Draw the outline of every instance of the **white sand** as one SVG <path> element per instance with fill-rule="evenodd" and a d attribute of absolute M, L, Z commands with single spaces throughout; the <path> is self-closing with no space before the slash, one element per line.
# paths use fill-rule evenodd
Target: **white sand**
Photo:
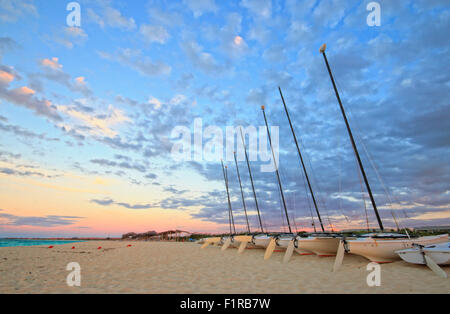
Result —
<path fill-rule="evenodd" d="M 410 293 L 450 293 L 450 279 L 439 278 L 426 267 L 408 264 L 402 261 L 381 265 L 381 287 L 369 287 L 366 283 L 368 260 L 354 255 L 346 255 L 341 269 L 336 273 L 331 272 L 334 258 L 294 255 L 288 264 L 282 264 L 283 253 L 274 253 L 271 259 L 267 261 L 263 260 L 264 251 L 257 249 L 247 250 L 242 254 L 238 254 L 236 249 L 221 250 L 217 247 L 200 248 L 199 244 L 166 242 L 93 241 L 80 243 L 60 245 L 50 249 L 45 246 L 0 248 L 0 293 L 206 293 Z M 81 287 L 68 287 L 66 283 L 67 272 L 66 265 L 70 262 L 78 262 L 81 267 Z M 450 267 L 443 268 L 450 276 Z M 102 246 L 101 251 L 96 248 Z M 74 245 L 76 249 L 70 249 Z"/>

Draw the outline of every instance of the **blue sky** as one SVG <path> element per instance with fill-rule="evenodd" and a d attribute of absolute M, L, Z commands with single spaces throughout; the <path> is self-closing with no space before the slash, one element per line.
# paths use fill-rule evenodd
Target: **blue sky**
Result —
<path fill-rule="evenodd" d="M 192 127 L 195 118 L 201 117 L 205 126 L 264 125 L 260 107 L 265 104 L 270 125 L 280 126 L 280 169 L 288 201 L 288 208 L 299 229 L 310 228 L 310 199 L 304 189 L 304 180 L 277 89 L 281 86 L 292 116 L 320 202 L 320 209 L 335 228 L 365 227 L 364 207 L 355 161 L 319 48 L 324 43 L 328 44 L 327 54 L 359 145 L 382 217 L 393 228 L 392 212 L 407 226 L 450 224 L 449 163 L 449 73 L 449 40 L 450 8 L 446 1 L 380 1 L 381 26 L 367 25 L 367 1 L 318 0 L 314 1 L 240 0 L 236 1 L 194 0 L 172 1 L 78 1 L 81 8 L 81 27 L 69 27 L 66 23 L 68 1 L 4 1 L 0 3 L 0 183 L 5 193 L 0 199 L 0 235 L 99 235 L 174 228 L 213 232 L 227 229 L 226 196 L 219 162 L 177 162 L 171 158 L 171 132 L 175 126 Z M 254 162 L 255 181 L 265 224 L 275 230 L 283 226 L 275 176 L 271 173 L 258 173 L 260 162 Z M 244 227 L 239 189 L 233 163 L 229 162 L 231 195 L 240 228 Z M 245 162 L 240 165 L 253 229 L 257 226 Z M 367 202 L 372 227 L 376 226 L 371 207 Z M 375 165 L 386 188 L 381 185 L 371 163 Z"/>

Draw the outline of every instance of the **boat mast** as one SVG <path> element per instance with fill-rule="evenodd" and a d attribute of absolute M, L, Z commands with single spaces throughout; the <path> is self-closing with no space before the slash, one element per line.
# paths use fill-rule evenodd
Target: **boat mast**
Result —
<path fill-rule="evenodd" d="M 227 167 L 223 165 L 223 161 L 221 161 L 222 165 L 223 172 L 224 178 L 227 194 L 228 203 L 229 211 L 229 215 L 230 233 L 231 236 L 232 232 L 231 226 L 233 226 L 234 235 L 236 233 L 234 221 L 231 204 L 228 186 Z"/>
<path fill-rule="evenodd" d="M 259 208 L 257 198 L 255 189 L 253 181 L 253 178 L 250 165 L 249 162 L 246 147 L 245 142 L 242 131 L 242 128 L 240 128 L 240 130 L 241 138 L 244 149 L 247 166 L 251 183 L 252 187 L 253 195 L 254 195 L 255 203 L 257 211 L 259 223 L 260 224 L 261 232 L 264 233 L 263 225 L 262 222 Z"/>
<path fill-rule="evenodd" d="M 300 159 L 301 163 L 307 182 L 312 198 L 315 208 L 321 227 L 322 231 L 325 232 L 325 231 L 320 214 L 318 208 L 317 204 L 307 172 L 303 159 L 299 146 L 297 139 L 290 117 L 284 98 L 280 87 L 279 86 L 279 91 L 284 107 L 289 123 L 296 146 Z"/>
<path fill-rule="evenodd" d="M 235 161 L 237 174 L 239 182 L 241 194 L 243 206 L 245 214 L 247 225 L 248 232 L 249 234 L 251 233 L 249 225 L 248 217 L 246 207 L 243 190 L 242 187 L 240 175 L 238 165 L 236 156 L 236 152 L 234 152 L 234 159 Z"/>
<path fill-rule="evenodd" d="M 269 128 L 265 112 L 265 107 L 261 106 L 266 126 L 269 142 L 271 148 L 273 159 L 275 169 L 278 182 L 282 198 L 283 205 L 288 225 L 289 231 L 289 233 L 292 233 L 291 227 L 289 219 L 285 200 L 281 182 L 278 167 L 276 161 L 274 152 L 271 139 Z"/>
<path fill-rule="evenodd" d="M 326 48 L 326 44 L 321 46 L 319 51 L 322 53 L 335 93 L 337 99 L 340 107 L 341 112 L 343 116 L 346 126 L 353 148 L 355 154 L 368 192 L 378 223 L 382 232 L 384 229 L 374 198 L 366 175 L 360 156 L 351 131 L 349 123 L 346 116 L 345 111 L 343 106 L 335 83 L 325 52 Z"/>

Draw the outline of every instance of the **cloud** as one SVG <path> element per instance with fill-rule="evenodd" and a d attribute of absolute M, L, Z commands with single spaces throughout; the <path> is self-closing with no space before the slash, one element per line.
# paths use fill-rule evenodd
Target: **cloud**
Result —
<path fill-rule="evenodd" d="M 117 202 L 111 199 L 106 199 L 100 200 L 96 199 L 92 199 L 91 202 L 104 206 L 109 206 L 114 205 L 123 207 L 129 209 L 134 209 L 138 210 L 143 209 L 149 209 L 153 208 L 153 204 L 133 204 L 122 202 Z"/>
<path fill-rule="evenodd" d="M 149 104 L 153 105 L 155 109 L 159 109 L 160 108 L 162 104 L 157 98 L 153 97 L 151 97 L 148 101 Z"/>
<path fill-rule="evenodd" d="M 35 114 L 46 117 L 54 121 L 61 121 L 62 119 L 57 111 L 56 106 L 50 101 L 44 98 L 39 98 L 35 97 L 35 91 L 28 87 L 24 86 L 18 88 L 8 89 L 9 83 L 12 83 L 11 77 L 15 78 L 16 76 L 13 71 L 13 70 L 6 67 L 2 67 L 1 74 L 2 78 L 0 81 L 0 98 L 19 106 L 27 108 L 33 111 Z"/>
<path fill-rule="evenodd" d="M 183 48 L 186 54 L 195 67 L 206 73 L 211 74 L 215 74 L 223 72 L 226 69 L 224 65 L 219 64 L 213 56 L 212 54 L 203 51 L 203 48 L 194 41 L 187 41 L 182 44 L 182 48 Z"/>
<path fill-rule="evenodd" d="M 166 43 L 170 36 L 166 29 L 162 26 L 158 26 L 142 24 L 140 27 L 140 32 L 144 39 L 146 41 L 150 43 L 155 42 L 162 44 Z"/>
<path fill-rule="evenodd" d="M 21 156 L 21 154 L 15 154 L 10 152 L 4 151 L 0 151 L 0 157 L 6 156 L 7 157 L 15 159 L 19 159 Z"/>
<path fill-rule="evenodd" d="M 3 167 L 5 168 L 0 168 L 0 172 L 1 174 L 17 176 L 35 176 L 44 177 L 45 175 L 39 172 L 33 171 L 21 171 L 9 168 L 7 168 Z M 49 177 L 51 177 L 50 175 Z"/>
<path fill-rule="evenodd" d="M 0 218 L 3 218 L 7 220 L 7 222 L 0 225 L 15 226 L 24 226 L 47 227 L 56 227 L 63 226 L 72 225 L 78 222 L 78 220 L 82 219 L 85 217 L 71 216 L 64 216 L 50 215 L 42 217 L 36 216 L 18 216 L 10 214 L 4 213 L 0 213 Z"/>
<path fill-rule="evenodd" d="M 271 17 L 272 9 L 272 0 L 242 0 L 240 3 L 241 6 L 247 9 L 253 14 L 257 17 L 262 18 L 269 18 Z"/>
<path fill-rule="evenodd" d="M 120 11 L 107 5 L 103 5 L 100 9 L 100 13 L 98 15 L 93 9 L 89 8 L 87 10 L 88 18 L 92 21 L 97 24 L 102 28 L 107 27 L 116 28 L 126 30 L 132 30 L 136 28 L 136 24 L 134 18 L 128 18 L 124 17 Z"/>
<path fill-rule="evenodd" d="M 149 76 L 169 75 L 171 72 L 171 66 L 159 61 L 153 62 L 147 57 L 143 56 L 141 50 L 135 49 L 126 48 L 124 49 L 120 49 L 118 53 L 114 55 L 105 52 L 99 51 L 98 53 L 102 58 L 113 61 L 118 62 L 125 66 L 127 66 L 136 71 L 144 75 Z"/>
<path fill-rule="evenodd" d="M 11 51 L 13 51 L 19 47 L 19 46 L 15 40 L 9 37 L 0 37 L 0 61 L 5 53 Z"/>
<path fill-rule="evenodd" d="M 70 37 L 75 38 L 84 38 L 88 37 L 84 30 L 80 27 L 65 27 L 64 30 L 65 34 Z"/>
<path fill-rule="evenodd" d="M 28 14 L 34 16 L 38 16 L 37 8 L 33 5 L 32 0 L 17 1 L 13 0 L 2 0 L 0 3 L 0 21 L 5 22 L 15 22 L 23 16 Z"/>
<path fill-rule="evenodd" d="M 69 49 L 72 49 L 75 45 L 79 45 L 84 43 L 88 36 L 85 32 L 81 27 L 65 27 L 62 31 L 54 35 L 54 41 L 64 46 Z"/>
<path fill-rule="evenodd" d="M 115 162 L 117 161 L 112 161 L 104 159 L 91 159 L 90 162 L 94 164 L 110 167 L 115 167 L 130 170 L 135 170 L 142 173 L 145 173 L 147 169 L 148 168 L 144 165 L 136 163 L 130 163 L 127 161 Z"/>
<path fill-rule="evenodd" d="M 87 133 L 94 135 L 101 135 L 111 137 L 115 136 L 119 133 L 112 128 L 116 126 L 131 121 L 124 111 L 116 108 L 110 105 L 106 113 L 95 114 L 81 110 L 74 106 L 58 106 L 58 110 L 64 113 L 75 120 L 81 122 L 88 127 Z"/>
<path fill-rule="evenodd" d="M 197 18 L 203 15 L 203 14 L 211 12 L 214 13 L 217 11 L 217 7 L 214 0 L 183 0 L 183 3 L 188 6 L 191 11 L 192 11 L 195 18 Z"/>
<path fill-rule="evenodd" d="M 254 89 L 250 89 L 246 97 L 246 102 L 261 106 L 267 104 L 267 94 L 265 89 L 261 88 L 252 88 Z"/>
<path fill-rule="evenodd" d="M 80 93 L 87 97 L 92 96 L 93 92 L 92 91 L 86 82 L 84 77 L 79 77 L 72 79 L 71 75 L 63 71 L 63 65 L 59 63 L 59 59 L 56 57 L 52 57 L 51 59 L 45 58 L 40 60 L 39 63 L 44 73 L 34 73 L 29 75 L 29 78 L 32 84 L 42 91 L 43 87 L 42 78 L 56 82 L 66 87 L 70 90 L 74 92 Z"/>
<path fill-rule="evenodd" d="M 1 70 L 0 71 L 0 84 L 7 85 L 13 81 L 15 77 L 12 73 Z"/>
<path fill-rule="evenodd" d="M 13 133 L 14 135 L 28 139 L 36 139 L 50 141 L 59 141 L 59 139 L 57 138 L 50 138 L 45 134 L 44 133 L 40 134 L 25 129 L 21 127 L 16 125 L 4 124 L 0 122 L 0 131 Z"/>
<path fill-rule="evenodd" d="M 54 57 L 50 59 L 45 58 L 40 61 L 41 65 L 45 67 L 48 67 L 54 70 L 61 70 L 63 66 L 60 64 L 59 63 L 59 59 L 55 57 Z"/>

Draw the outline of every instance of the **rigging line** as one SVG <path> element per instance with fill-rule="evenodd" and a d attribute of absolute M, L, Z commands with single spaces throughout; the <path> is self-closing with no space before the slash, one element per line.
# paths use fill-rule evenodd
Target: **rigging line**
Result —
<path fill-rule="evenodd" d="M 252 188 L 253 193 L 255 202 L 256 210 L 257 210 L 259 225 L 260 223 L 261 232 L 264 233 L 264 230 L 260 212 L 258 204 L 256 191 L 254 185 L 253 178 L 250 165 L 248 158 L 246 145 L 245 144 L 245 140 L 242 132 L 242 128 L 241 126 L 240 131 L 242 144 L 244 148 L 245 156 L 248 170 Z"/>
<path fill-rule="evenodd" d="M 294 222 L 295 231 L 296 233 L 298 232 L 298 228 L 296 220 L 297 220 L 296 213 L 296 195 L 294 191 L 293 201 L 293 205 L 294 211 L 293 210 Z"/>
<path fill-rule="evenodd" d="M 305 191 L 306 199 L 308 204 L 309 212 L 310 210 L 311 222 L 311 226 L 313 226 L 314 232 L 317 232 L 314 219 L 311 203 L 311 201 L 309 197 L 308 198 L 308 193 L 307 189 L 306 180 L 305 181 L 304 176 L 302 176 L 304 189 Z"/>
<path fill-rule="evenodd" d="M 269 127 L 268 124 L 265 112 L 265 106 L 261 106 L 266 126 L 269 143 L 271 148 L 274 166 L 276 173 L 277 178 L 283 202 L 283 205 L 286 216 L 287 224 L 288 222 L 289 232 L 292 233 L 289 219 L 285 200 L 282 186 L 279 174 L 278 166 L 276 162 L 275 155 L 272 144 Z"/>
<path fill-rule="evenodd" d="M 241 194 L 243 206 L 245 214 L 246 221 L 247 225 L 248 233 L 251 233 L 248 219 L 247 212 L 244 195 L 241 180 L 238 165 L 237 161 L 236 152 L 234 152 L 234 159 L 235 161 L 237 174 L 239 182 Z"/>
<path fill-rule="evenodd" d="M 282 233 L 284 233 L 286 231 L 286 227 L 284 219 L 282 203 L 281 195 L 279 189 L 278 192 L 279 200 L 280 210 L 280 214 L 282 225 L 281 224 L 282 229 Z"/>
<path fill-rule="evenodd" d="M 368 215 L 368 213 L 366 203 L 365 195 L 364 191 L 363 184 L 360 172 L 359 173 L 358 165 L 356 164 L 358 176 L 360 182 L 361 190 L 362 197 L 365 211 L 365 215 L 367 228 L 368 233 L 370 230 Z"/>
<path fill-rule="evenodd" d="M 236 232 L 234 218 L 231 204 L 229 191 L 229 187 L 228 182 L 229 184 L 228 177 L 227 166 L 225 166 L 225 179 L 227 192 L 229 205 L 230 212 L 232 225 L 233 227 L 234 234 L 236 234 Z"/>
<path fill-rule="evenodd" d="M 391 196 L 388 189 L 384 183 L 377 168 L 373 159 L 370 154 L 360 133 L 360 128 L 358 123 L 353 121 L 355 128 L 355 132 L 357 139 L 361 144 L 366 155 L 376 175 L 378 180 L 383 188 L 388 202 L 391 209 L 390 212 L 396 226 L 397 230 L 403 229 L 407 232 L 406 228 L 399 225 L 398 219 L 394 213 L 393 208 L 393 204 Z M 352 110 L 348 110 L 349 114 L 350 120 L 354 120 Z M 406 218 L 407 217 L 406 213 L 403 208 L 403 212 Z M 364 201 L 365 208 L 366 207 L 365 200 Z M 360 172 L 357 173 L 360 175 Z M 367 218 L 367 213 L 366 216 Z M 409 238 L 409 234 L 408 235 Z"/>
<path fill-rule="evenodd" d="M 344 217 L 347 223 L 351 223 L 350 222 L 342 207 L 342 201 L 341 197 L 342 193 L 342 155 L 340 148 L 339 150 L 340 144 L 338 139 L 338 146 L 337 144 L 338 150 L 338 155 L 339 163 L 338 161 L 339 167 L 339 184 L 338 182 L 339 188 L 339 193 L 338 202 L 339 210 Z"/>
<path fill-rule="evenodd" d="M 395 199 L 395 196 L 392 196 L 388 188 L 385 184 L 377 168 L 375 163 L 368 150 L 362 137 L 357 134 L 358 138 L 360 141 L 372 167 L 373 168 L 378 179 L 384 190 L 389 203 L 390 203 L 391 210 L 393 210 L 393 203 L 392 198 L 394 198 L 398 204 L 399 203 L 400 203 L 398 199 Z M 404 209 L 402 209 L 402 211 L 405 217 L 408 218 L 408 217 Z"/>
<path fill-rule="evenodd" d="M 381 231 L 385 231 L 383 225 L 381 218 L 377 209 L 376 203 L 371 190 L 369 182 L 367 177 L 355 142 L 353 136 L 349 123 L 347 119 L 343 105 L 338 92 L 334 78 L 332 74 L 331 69 L 328 62 L 325 51 L 326 47 L 324 44 L 320 49 L 326 65 L 333 87 L 340 108 L 348 133 L 355 154 L 358 160 L 359 168 L 360 166 L 362 176 L 363 176 L 366 187 L 369 194 L 370 199 Z"/>
<path fill-rule="evenodd" d="M 221 162 L 223 173 L 224 180 L 227 194 L 228 206 L 228 210 L 229 222 L 230 236 L 232 233 L 232 229 L 231 224 L 232 226 L 231 219 L 231 205 L 228 190 L 227 180 L 225 172 L 225 169 L 223 164 L 223 160 L 221 160 Z"/>
<path fill-rule="evenodd" d="M 315 185 L 316 191 L 317 189 L 319 193 L 317 199 L 321 204 L 325 210 L 325 214 L 327 218 L 329 224 L 332 229 L 332 227 L 331 222 L 328 214 L 329 210 L 327 206 L 325 201 L 325 197 L 323 197 L 323 192 L 319 183 L 320 182 L 318 178 L 315 173 L 313 166 L 308 154 L 306 152 L 305 157 L 306 161 L 307 161 L 312 174 L 312 180 Z M 301 138 L 300 140 L 302 147 L 303 145 Z"/>
<path fill-rule="evenodd" d="M 305 176 L 308 183 L 309 189 L 310 187 L 311 196 L 313 200 L 318 218 L 323 232 L 325 231 L 323 225 L 319 210 L 318 209 L 314 195 L 305 166 L 304 164 L 302 155 L 300 150 L 295 132 L 293 127 L 287 107 L 280 87 L 278 87 L 279 91 L 283 104 L 289 123 L 290 127 L 298 153 L 304 173 Z"/>
<path fill-rule="evenodd" d="M 288 196 L 291 195 L 291 197 L 289 199 L 288 197 L 286 198 L 290 206 L 291 210 L 289 211 L 294 220 L 293 221 L 294 227 L 296 231 L 297 229 L 296 223 L 295 221 L 296 217 L 295 212 L 295 193 L 290 191 L 289 188 L 286 192 L 287 197 Z M 289 177 L 285 175 L 285 171 L 280 168 L 279 170 L 280 172 L 280 176 L 283 182 L 289 181 Z M 294 196 L 294 206 L 291 205 L 293 205 L 292 196 L 293 194 Z"/>
<path fill-rule="evenodd" d="M 398 231 L 400 228 L 399 223 L 396 216 L 393 211 L 393 207 L 392 205 L 393 203 L 389 191 L 385 185 L 371 156 L 365 144 L 363 139 L 360 135 L 360 129 L 357 119 L 352 119 L 353 114 L 351 108 L 351 107 L 346 108 L 348 109 L 350 120 L 354 120 L 352 122 L 355 127 L 356 133 L 356 135 L 358 139 L 362 145 L 367 157 L 368 157 L 370 163 L 375 172 L 377 177 L 385 192 L 385 194 L 390 204 L 391 209 L 390 211 Z M 405 217 L 408 218 L 404 209 L 402 209 L 402 211 Z M 402 227 L 406 232 L 409 238 L 409 236 L 408 232 L 405 227 Z M 341 84 L 336 82 L 336 86 Z M 340 85 L 338 89 L 341 89 Z"/>
<path fill-rule="evenodd" d="M 305 192 L 306 198 L 308 205 L 310 213 L 311 219 L 311 226 L 313 226 L 314 232 L 317 232 L 315 222 L 310 198 L 308 197 L 309 195 L 307 189 L 307 185 L 306 180 L 304 176 L 304 174 L 302 174 L 302 179 Z M 320 191 L 319 192 L 320 194 Z"/>

